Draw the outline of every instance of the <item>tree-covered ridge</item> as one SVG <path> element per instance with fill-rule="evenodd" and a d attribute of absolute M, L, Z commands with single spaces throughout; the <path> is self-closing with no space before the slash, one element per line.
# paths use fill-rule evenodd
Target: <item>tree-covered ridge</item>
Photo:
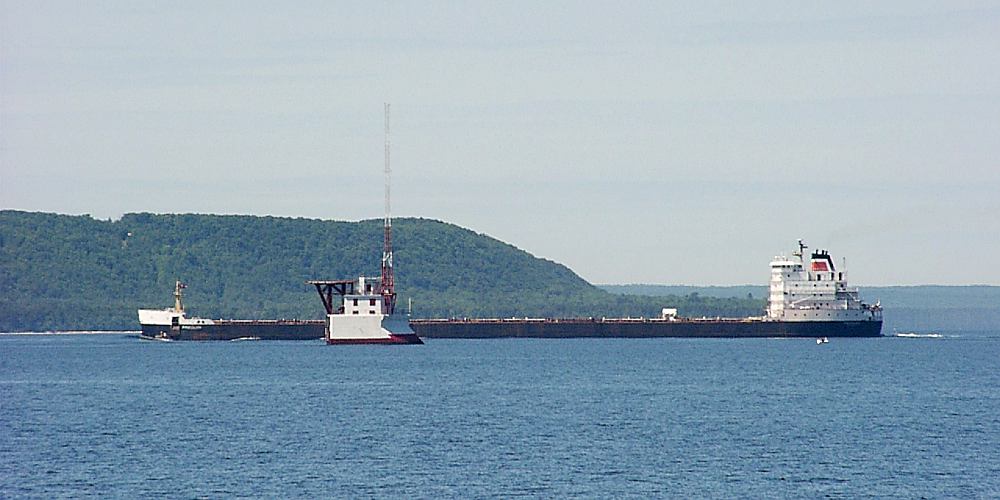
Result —
<path fill-rule="evenodd" d="M 175 278 L 188 283 L 184 301 L 192 315 L 216 318 L 322 318 L 322 307 L 313 289 L 304 282 L 309 279 L 335 279 L 378 275 L 381 254 L 382 220 L 347 222 L 297 218 L 179 214 L 127 214 L 117 221 L 44 213 L 0 211 L 0 331 L 63 329 L 116 329 L 137 327 L 136 309 L 169 307 Z M 656 297 L 615 295 L 591 285 L 564 266 L 534 256 L 496 239 L 444 222 L 422 219 L 394 220 L 394 254 L 400 307 L 405 308 L 412 297 L 414 317 L 517 317 L 655 316 L 663 306 L 677 306 L 687 315 L 740 315 L 760 313 L 760 301 L 701 297 Z"/>

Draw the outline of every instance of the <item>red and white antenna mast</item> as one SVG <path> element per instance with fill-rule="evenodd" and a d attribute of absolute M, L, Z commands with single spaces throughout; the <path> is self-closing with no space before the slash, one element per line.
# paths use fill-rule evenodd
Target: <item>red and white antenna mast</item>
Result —
<path fill-rule="evenodd" d="M 390 195 L 390 141 L 389 128 L 390 103 L 385 103 L 385 156 L 384 163 L 385 185 L 384 189 L 385 199 L 384 238 L 384 247 L 381 270 L 381 292 L 383 299 L 384 314 L 393 314 L 396 297 L 394 290 L 393 261 L 391 232 Z"/>

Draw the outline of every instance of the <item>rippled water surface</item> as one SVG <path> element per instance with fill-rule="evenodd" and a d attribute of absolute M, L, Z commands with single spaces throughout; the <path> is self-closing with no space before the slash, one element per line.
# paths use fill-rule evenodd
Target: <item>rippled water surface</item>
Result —
<path fill-rule="evenodd" d="M 822 346 L 811 340 L 620 339 L 538 340 L 431 340 L 424 346 L 326 346 L 318 342 L 156 343 L 124 335 L 0 335 L 0 497 L 371 497 L 569 497 L 984 497 L 1000 497 L 1000 335 L 834 339 Z"/>

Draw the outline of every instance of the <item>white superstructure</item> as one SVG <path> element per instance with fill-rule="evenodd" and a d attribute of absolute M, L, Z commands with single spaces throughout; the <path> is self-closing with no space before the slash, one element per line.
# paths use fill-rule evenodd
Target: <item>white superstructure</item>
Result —
<path fill-rule="evenodd" d="M 331 301 L 327 316 L 326 339 L 329 344 L 348 343 L 421 343 L 409 325 L 408 317 L 388 310 L 381 288 L 381 279 L 366 278 L 362 276 L 356 282 L 334 281 L 330 282 L 312 281 L 320 291 L 320 296 L 324 296 L 324 285 L 334 288 L 335 294 L 340 296 L 340 307 L 333 308 L 333 292 L 328 296 Z"/>
<path fill-rule="evenodd" d="M 807 268 L 804 258 L 806 246 L 799 239 L 799 248 L 792 257 L 778 256 L 770 263 L 771 273 L 767 311 L 767 319 L 792 322 L 807 321 L 881 321 L 882 315 L 880 304 L 869 305 L 862 302 L 857 288 L 848 288 L 846 271 L 837 269 L 829 253 L 823 250 L 812 253 Z"/>
<path fill-rule="evenodd" d="M 146 309 L 138 309 L 139 321 L 141 325 L 156 325 L 178 329 L 181 327 L 197 327 L 211 325 L 215 324 L 214 320 L 201 318 L 188 318 L 185 313 L 182 301 L 182 290 L 187 287 L 181 281 L 176 281 L 174 295 L 175 299 L 175 303 L 174 307 L 156 310 Z"/>

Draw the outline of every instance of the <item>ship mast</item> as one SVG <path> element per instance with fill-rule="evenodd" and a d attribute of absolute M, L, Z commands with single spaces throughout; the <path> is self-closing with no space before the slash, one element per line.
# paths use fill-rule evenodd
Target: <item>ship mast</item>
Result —
<path fill-rule="evenodd" d="M 392 250 L 390 202 L 390 129 L 389 125 L 390 109 L 390 104 L 385 102 L 385 129 L 384 164 L 385 186 L 384 185 L 385 204 L 384 229 L 384 246 L 381 269 L 381 292 L 383 299 L 384 314 L 393 314 L 394 310 L 396 295 L 394 291 L 393 260 Z"/>
<path fill-rule="evenodd" d="M 797 252 L 793 252 L 793 256 L 797 256 L 799 259 L 801 264 L 805 267 L 804 256 L 804 250 L 809 247 L 804 243 L 802 239 L 797 240 L 799 248 Z"/>
<path fill-rule="evenodd" d="M 187 287 L 180 280 L 176 280 L 175 285 L 175 289 L 174 293 L 175 301 L 174 312 L 183 313 L 182 294 L 182 290 Z"/>

